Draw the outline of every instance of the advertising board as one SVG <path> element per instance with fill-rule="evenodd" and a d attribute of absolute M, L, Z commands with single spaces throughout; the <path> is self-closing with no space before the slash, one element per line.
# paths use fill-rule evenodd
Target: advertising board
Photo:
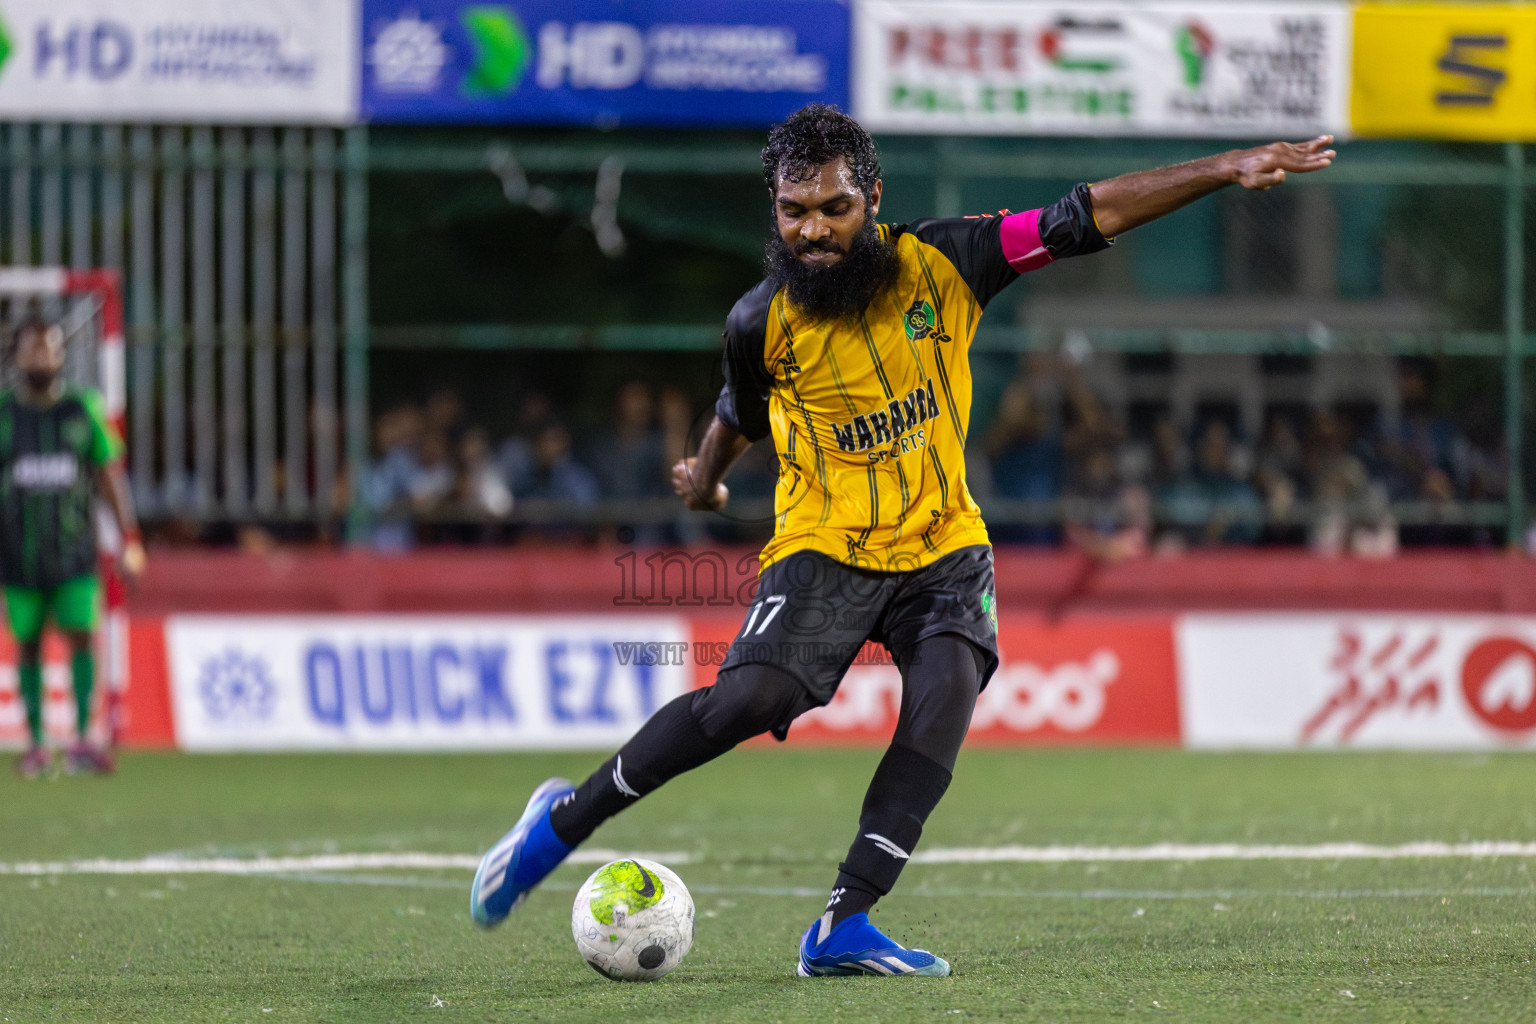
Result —
<path fill-rule="evenodd" d="M 687 671 L 678 652 L 687 644 L 687 620 L 657 617 L 212 616 L 167 618 L 166 643 L 178 746 L 186 750 L 381 749 L 599 749 L 619 745 L 663 703 L 685 691 Z"/>
<path fill-rule="evenodd" d="M 383 122 L 474 122 L 591 125 L 766 125 L 814 100 L 847 105 L 848 8 L 835 0 L 783 0 L 777 3 L 731 0 L 696 5 L 669 0 L 512 0 L 500 4 L 458 0 L 364 0 L 362 106 L 368 120 Z"/>
<path fill-rule="evenodd" d="M 1188 615 L 1176 624 L 1185 746 L 1196 748 L 1294 748 L 1515 749 L 1536 747 L 1536 619 L 1455 615 L 1275 615 Z"/>
<path fill-rule="evenodd" d="M 614 749 L 658 707 L 688 689 L 711 684 L 740 618 L 717 612 L 687 616 L 628 613 L 579 616 L 181 616 L 135 620 L 131 626 L 131 678 L 118 710 L 124 743 L 198 750 Z M 1530 749 L 1536 746 L 1536 617 L 1367 612 L 1076 616 L 1054 623 L 1032 615 L 1000 616 L 1001 665 L 976 706 L 969 740 L 986 745 L 1180 744 L 1193 749 Z M 858 657 L 831 704 L 797 719 L 789 743 L 879 745 L 889 743 L 900 709 L 900 677 L 882 649 L 870 646 Z M 69 742 L 73 715 L 66 652 L 52 639 L 46 651 L 46 717 L 52 742 Z M 10 645 L 0 638 L 0 747 L 22 743 L 22 720 Z"/>
<path fill-rule="evenodd" d="M 1536 8 L 1515 4 L 1446 5 L 1373 3 L 1356 6 L 1351 104 L 1354 129 L 1363 135 L 1498 141 L 1536 139 Z"/>
<path fill-rule="evenodd" d="M 1171 631 L 1167 621 L 1099 621 L 1086 628 L 1079 625 L 1049 625 L 1036 619 L 1003 617 L 1000 622 L 1001 665 L 978 700 L 968 736 L 970 742 L 1005 745 L 1135 743 L 1178 744 L 1179 726 Z M 830 705 L 805 714 L 790 731 L 793 738 L 817 742 L 889 742 L 900 710 L 901 679 L 894 665 L 867 664 L 852 668 Z"/>
<path fill-rule="evenodd" d="M 0 0 L 0 118 L 30 120 L 341 124 L 356 119 L 359 28 L 354 0 L 42 0 Z"/>
<path fill-rule="evenodd" d="M 856 115 L 871 129 L 919 133 L 1231 136 L 1298 136 L 1347 130 L 1350 14 L 1347 5 L 1306 0 L 1257 4 L 1222 2 L 1145 3 L 937 2 L 933 0 L 859 0 L 855 15 L 854 100 Z"/>
<path fill-rule="evenodd" d="M 1000 667 L 979 699 L 969 733 L 971 741 L 992 744 L 1064 744 L 1127 743 L 1178 744 L 1180 732 L 1172 621 L 1169 616 L 1131 616 L 1051 623 L 1034 616 L 1002 614 L 999 618 Z M 789 743 L 888 744 L 900 711 L 901 680 L 884 649 L 868 644 L 844 679 L 830 705 L 802 715 L 791 728 Z M 694 686 L 709 685 L 739 622 L 722 617 L 694 620 Z"/>

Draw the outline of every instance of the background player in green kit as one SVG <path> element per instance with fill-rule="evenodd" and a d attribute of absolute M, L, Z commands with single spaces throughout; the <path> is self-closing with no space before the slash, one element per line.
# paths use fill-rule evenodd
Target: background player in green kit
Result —
<path fill-rule="evenodd" d="M 68 639 L 77 712 L 77 742 L 68 750 L 67 767 L 73 771 L 111 772 L 116 766 L 110 754 L 87 741 L 95 674 L 95 637 L 102 605 L 93 499 L 99 493 L 106 501 L 125 540 L 121 561 L 124 573 L 133 579 L 146 561 L 121 463 L 122 443 L 106 417 L 100 393 L 67 385 L 61 378 L 66 352 L 60 327 L 30 320 L 15 331 L 13 349 L 18 385 L 0 394 L 0 572 L 9 624 L 18 644 L 18 679 L 30 733 L 30 747 L 17 764 L 21 775 L 34 778 L 50 768 L 51 751 L 43 745 L 41 636 L 49 617 Z"/>

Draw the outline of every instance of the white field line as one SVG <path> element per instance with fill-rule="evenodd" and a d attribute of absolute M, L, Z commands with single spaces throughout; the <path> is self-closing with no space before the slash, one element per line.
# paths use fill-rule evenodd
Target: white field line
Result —
<path fill-rule="evenodd" d="M 1422 841 L 1396 845 L 1333 843 L 1302 845 L 1227 844 L 1155 844 L 1144 846 L 1075 846 L 939 848 L 914 854 L 912 862 L 926 864 L 1141 862 L 1258 860 L 1483 859 L 1497 857 L 1536 858 L 1536 842 L 1492 841 L 1453 843 Z M 0 875 L 266 875 L 292 873 L 398 870 L 475 870 L 480 859 L 477 855 L 404 852 L 281 856 L 196 858 L 160 855 L 133 860 L 94 859 L 48 862 L 0 863 Z M 626 856 L 641 856 L 666 863 L 687 864 L 695 859 L 680 851 L 634 854 L 606 849 L 577 850 L 567 861 L 574 864 L 599 864 Z"/>
<path fill-rule="evenodd" d="M 1293 889 L 1150 890 L 1144 889 L 1095 889 L 1087 890 L 1004 888 L 935 887 L 920 885 L 901 891 L 906 897 L 950 899 L 961 898 L 1114 901 L 1189 901 L 1280 898 L 1330 900 L 1447 898 L 1451 897 L 1496 898 L 1536 896 L 1536 887 L 1499 887 L 1356 889 L 1305 890 Z M 300 872 L 258 877 L 305 883 L 380 887 L 463 890 L 465 881 L 435 876 Z M 780 897 L 800 899 L 822 899 L 826 894 L 825 888 L 800 886 L 695 885 L 689 887 L 696 896 L 733 897 Z M 580 887 L 575 881 L 551 879 L 542 884 L 541 891 L 575 893 Z"/>
<path fill-rule="evenodd" d="M 169 856 L 152 856 L 134 860 L 89 859 L 49 862 L 0 863 L 0 875 L 36 876 L 53 875 L 165 875 L 192 874 L 217 875 L 263 875 L 289 873 L 406 869 L 425 870 L 476 870 L 480 859 L 478 855 L 406 852 L 402 853 L 366 853 L 244 858 L 226 857 L 192 858 Z M 686 864 L 692 859 L 688 854 L 676 851 L 634 854 L 605 849 L 576 850 L 566 861 L 575 864 L 600 864 L 626 856 L 638 856 L 671 864 Z"/>
<path fill-rule="evenodd" d="M 1515 857 L 1536 857 L 1536 842 L 1488 841 L 1455 843 L 1420 841 L 1396 845 L 1378 845 L 1350 842 L 1295 845 L 1251 844 L 1188 844 L 1162 843 L 1143 846 L 1077 846 L 940 848 L 914 853 L 912 863 L 936 864 L 1011 863 L 1071 863 L 1117 861 L 1295 860 L 1464 858 Z"/>

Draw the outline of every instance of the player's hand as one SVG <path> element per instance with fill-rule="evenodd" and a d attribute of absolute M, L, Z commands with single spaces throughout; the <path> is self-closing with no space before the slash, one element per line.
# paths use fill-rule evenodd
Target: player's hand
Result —
<path fill-rule="evenodd" d="M 137 581 L 144 571 L 147 561 L 147 556 L 142 542 L 137 539 L 132 539 L 125 542 L 119 561 L 121 571 L 128 582 L 132 583 Z"/>
<path fill-rule="evenodd" d="M 1321 135 L 1307 142 L 1295 143 L 1278 142 L 1236 153 L 1236 179 L 1243 187 L 1254 190 L 1264 190 L 1284 182 L 1287 172 L 1306 173 L 1328 167 L 1337 154 L 1330 146 L 1333 141 L 1332 135 Z"/>
<path fill-rule="evenodd" d="M 705 493 L 702 482 L 698 480 L 695 474 L 695 458 L 688 457 L 676 463 L 672 471 L 672 483 L 675 493 L 683 498 L 686 507 L 691 510 L 700 511 L 714 511 L 724 506 L 728 498 L 728 488 L 722 483 L 716 483 L 712 493 Z"/>

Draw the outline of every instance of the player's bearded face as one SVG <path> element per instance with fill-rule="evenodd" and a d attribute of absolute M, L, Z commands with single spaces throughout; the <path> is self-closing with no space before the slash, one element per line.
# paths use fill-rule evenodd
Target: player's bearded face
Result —
<path fill-rule="evenodd" d="M 23 375 L 31 389 L 37 391 L 45 391 L 51 388 L 57 376 L 56 371 L 49 369 L 30 369 L 25 371 Z"/>
<path fill-rule="evenodd" d="M 15 360 L 20 373 L 32 390 L 41 391 L 49 390 L 63 368 L 63 347 L 61 338 L 56 336 L 56 327 L 43 330 L 24 330 L 18 344 Z"/>
<path fill-rule="evenodd" d="M 765 252 L 765 275 L 785 287 L 792 304 L 813 320 L 855 320 L 876 296 L 895 285 L 900 273 L 900 264 L 894 245 L 880 239 L 874 218 L 866 215 L 862 226 L 845 249 L 834 237 L 813 240 L 797 239 L 792 246 L 777 230 L 768 241 Z M 801 258 L 817 252 L 837 252 L 842 257 L 829 263 L 809 262 Z"/>

